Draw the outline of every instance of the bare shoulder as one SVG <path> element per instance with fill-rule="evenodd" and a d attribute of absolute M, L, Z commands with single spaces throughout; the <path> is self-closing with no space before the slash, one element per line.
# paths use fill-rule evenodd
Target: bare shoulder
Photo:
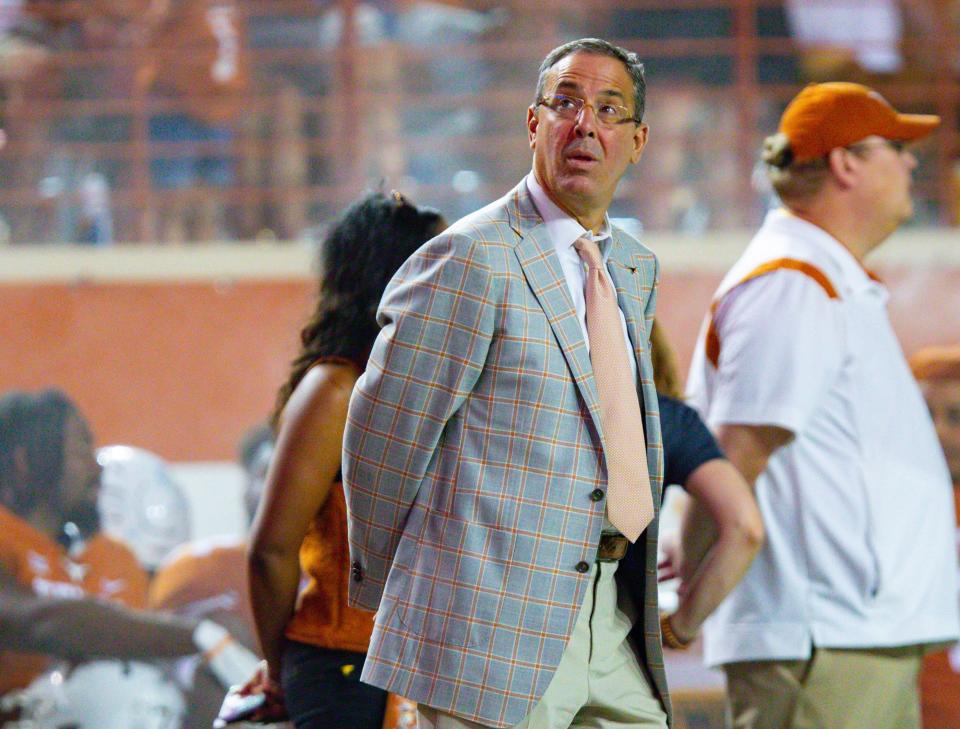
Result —
<path fill-rule="evenodd" d="M 342 363 L 322 363 L 310 368 L 293 392 L 284 410 L 283 419 L 284 423 L 314 423 L 324 425 L 332 419 L 345 418 L 352 390 L 359 376 L 359 372 L 353 365 Z"/>
<path fill-rule="evenodd" d="M 348 395 L 352 390 L 360 373 L 355 365 L 344 362 L 323 362 L 312 367 L 305 375 L 297 389 L 305 388 L 308 392 L 316 390 L 323 391 L 330 390 L 337 391 L 346 390 Z"/>

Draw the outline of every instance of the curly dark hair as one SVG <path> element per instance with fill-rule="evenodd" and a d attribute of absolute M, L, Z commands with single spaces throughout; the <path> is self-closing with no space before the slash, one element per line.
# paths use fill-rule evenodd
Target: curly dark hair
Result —
<path fill-rule="evenodd" d="M 301 351 L 292 363 L 289 378 L 279 390 L 272 419 L 274 428 L 288 399 L 310 367 L 320 358 L 350 361 L 362 372 L 379 329 L 376 320 L 376 310 L 385 288 L 401 264 L 421 245 L 439 232 L 443 223 L 442 215 L 432 208 L 415 206 L 398 193 L 368 193 L 346 209 L 323 241 L 320 252 L 322 270 L 317 306 L 301 333 Z"/>
<path fill-rule="evenodd" d="M 50 388 L 36 393 L 14 390 L 0 396 L 0 503 L 21 517 L 27 515 L 43 500 L 54 502 L 59 496 L 59 487 L 63 471 L 65 427 L 71 415 L 80 416 L 77 407 L 62 391 Z M 29 480 L 26 488 L 17 488 L 15 473 L 15 453 L 20 448 L 24 449 Z"/>

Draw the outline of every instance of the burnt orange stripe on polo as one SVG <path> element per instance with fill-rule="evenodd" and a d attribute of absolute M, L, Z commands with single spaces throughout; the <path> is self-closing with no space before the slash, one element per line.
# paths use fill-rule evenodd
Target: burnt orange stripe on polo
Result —
<path fill-rule="evenodd" d="M 747 282 L 778 270 L 794 270 L 808 276 L 821 286 L 830 299 L 840 299 L 838 292 L 829 279 L 819 268 L 805 261 L 789 258 L 782 258 L 769 261 L 757 267 L 711 304 L 710 313 L 710 319 L 705 340 L 705 354 L 715 369 L 718 367 L 721 347 L 718 333 L 715 326 L 714 317 L 716 310 L 723 298 L 733 290 Z"/>

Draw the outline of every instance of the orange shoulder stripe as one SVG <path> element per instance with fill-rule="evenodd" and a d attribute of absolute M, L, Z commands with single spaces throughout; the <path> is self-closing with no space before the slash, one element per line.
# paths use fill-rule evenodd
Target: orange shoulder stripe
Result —
<path fill-rule="evenodd" d="M 827 276 L 817 267 L 805 261 L 789 258 L 779 258 L 765 263 L 757 267 L 726 292 L 724 296 L 741 285 L 752 280 L 778 270 L 795 270 L 813 279 L 831 299 L 840 299 L 839 294 Z M 713 317 L 717 308 L 723 297 L 721 297 L 712 303 L 710 310 L 710 318 L 705 341 L 705 354 L 715 369 L 718 368 L 721 346 Z"/>

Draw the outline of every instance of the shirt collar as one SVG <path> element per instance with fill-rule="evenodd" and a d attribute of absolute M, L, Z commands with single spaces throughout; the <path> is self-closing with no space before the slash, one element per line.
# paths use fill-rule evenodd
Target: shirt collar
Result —
<path fill-rule="evenodd" d="M 780 207 L 768 213 L 764 224 L 789 233 L 809 243 L 826 255 L 837 268 L 842 278 L 841 285 L 849 291 L 858 292 L 877 287 L 885 289 L 881 280 L 869 271 L 840 241 L 818 226 L 795 215 L 785 208 Z"/>
<path fill-rule="evenodd" d="M 572 245 L 586 234 L 598 244 L 604 263 L 609 257 L 612 246 L 612 236 L 609 218 L 605 213 L 603 225 L 599 233 L 595 234 L 587 230 L 575 219 L 553 202 L 537 179 L 534 173 L 530 172 L 526 179 L 526 184 L 537 210 L 544 222 L 551 240 L 559 253 L 577 255 Z"/>

